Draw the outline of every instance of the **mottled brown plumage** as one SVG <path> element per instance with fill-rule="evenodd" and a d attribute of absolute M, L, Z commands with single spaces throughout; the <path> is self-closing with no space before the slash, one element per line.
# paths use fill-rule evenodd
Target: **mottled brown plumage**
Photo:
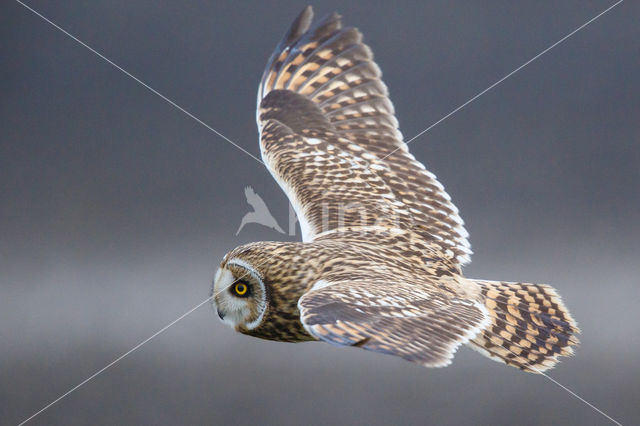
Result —
<path fill-rule="evenodd" d="M 528 371 L 542 371 L 555 365 L 559 356 L 571 354 L 578 329 L 556 292 L 546 285 L 495 282 L 465 279 L 460 268 L 470 260 L 471 251 L 461 217 L 440 182 L 406 150 L 380 71 L 357 29 L 342 27 L 340 16 L 333 14 L 310 30 L 311 8 L 304 9 L 268 62 L 258 93 L 258 123 L 261 133 L 261 153 L 270 171 L 287 194 L 300 220 L 304 242 L 260 242 L 238 247 L 226 255 L 214 280 L 213 298 L 220 317 L 240 332 L 265 339 L 284 341 L 318 340 L 395 355 L 433 368 L 449 364 L 460 344 L 467 343 L 487 356 Z"/>

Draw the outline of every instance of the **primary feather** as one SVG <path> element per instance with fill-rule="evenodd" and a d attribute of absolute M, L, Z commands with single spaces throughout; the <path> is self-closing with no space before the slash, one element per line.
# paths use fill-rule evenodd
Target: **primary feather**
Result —
<path fill-rule="evenodd" d="M 462 264 L 469 262 L 471 251 L 467 232 L 455 206 L 437 178 L 411 155 L 404 144 L 387 90 L 369 47 L 362 43 L 362 36 L 356 28 L 343 27 L 339 15 L 331 14 L 310 31 L 311 9 L 305 8 L 269 60 L 258 91 L 258 120 L 261 133 L 263 159 L 274 176 L 287 193 L 299 217 L 309 225 L 309 237 L 345 225 L 369 225 L 383 215 L 395 226 L 405 229 L 413 229 L 416 233 L 442 247 L 444 253 Z M 350 217 L 340 223 L 330 214 L 325 226 L 317 219 L 321 205 L 337 208 L 353 202 L 361 203 L 361 210 L 369 213 L 367 217 Z M 325 189 L 331 192 L 330 198 L 321 194 Z"/>

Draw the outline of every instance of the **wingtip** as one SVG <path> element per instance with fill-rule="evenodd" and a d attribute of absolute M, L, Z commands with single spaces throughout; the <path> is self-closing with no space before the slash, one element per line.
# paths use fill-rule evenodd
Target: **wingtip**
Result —
<path fill-rule="evenodd" d="M 326 16 L 318 22 L 314 30 L 314 36 L 318 37 L 324 34 L 329 34 L 342 28 L 342 16 L 338 13 L 334 11 Z"/>
<path fill-rule="evenodd" d="M 313 9 L 311 5 L 307 5 L 300 13 L 296 18 L 292 24 L 289 32 L 286 37 L 287 42 L 293 41 L 303 35 L 310 27 L 313 17 Z"/>
<path fill-rule="evenodd" d="M 310 22 L 313 17 L 313 7 L 310 5 L 306 5 L 308 6 L 304 7 L 299 16 L 305 20 L 305 21 L 309 20 Z"/>
<path fill-rule="evenodd" d="M 314 14 L 312 6 L 308 5 L 303 9 L 292 23 L 290 28 L 281 43 L 284 46 L 288 46 L 294 43 L 310 30 Z M 339 30 L 342 26 L 342 17 L 337 11 L 329 14 L 320 20 L 315 27 L 314 31 L 314 35 L 317 36 Z"/>

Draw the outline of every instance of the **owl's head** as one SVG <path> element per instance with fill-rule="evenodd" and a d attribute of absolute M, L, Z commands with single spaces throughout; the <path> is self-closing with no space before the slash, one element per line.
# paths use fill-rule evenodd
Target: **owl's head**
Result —
<path fill-rule="evenodd" d="M 267 309 L 267 292 L 263 278 L 256 268 L 240 257 L 229 258 L 228 254 L 221 264 L 215 276 L 212 291 L 212 301 L 219 317 L 225 323 L 239 331 L 244 332 L 254 329 L 260 325 Z"/>
<path fill-rule="evenodd" d="M 212 292 L 213 305 L 222 321 L 242 333 L 271 340 L 292 341 L 308 340 L 311 338 L 300 321 L 297 302 L 313 281 L 317 272 L 305 254 L 307 249 L 303 243 L 285 242 L 257 242 L 238 247 L 225 255 L 215 276 Z"/>

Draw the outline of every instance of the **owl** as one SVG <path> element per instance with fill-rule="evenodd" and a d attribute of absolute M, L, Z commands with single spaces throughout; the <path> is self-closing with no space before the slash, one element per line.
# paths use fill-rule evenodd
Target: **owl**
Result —
<path fill-rule="evenodd" d="M 492 359 L 531 372 L 542 372 L 554 366 L 560 357 L 572 354 L 579 329 L 556 291 L 549 285 L 479 280 L 464 277 L 462 267 L 470 261 L 471 249 L 462 218 L 441 183 L 410 153 L 400 133 L 388 92 L 371 52 L 356 27 L 343 27 L 340 15 L 332 14 L 311 28 L 312 10 L 309 6 L 302 11 L 270 57 L 259 87 L 257 115 L 262 159 L 273 176 L 286 193 L 300 221 L 302 242 L 257 242 L 235 248 L 224 257 L 214 278 L 211 301 L 221 320 L 242 334 L 284 342 L 322 341 L 397 356 L 430 368 L 449 365 L 457 349 L 464 343 Z"/>

